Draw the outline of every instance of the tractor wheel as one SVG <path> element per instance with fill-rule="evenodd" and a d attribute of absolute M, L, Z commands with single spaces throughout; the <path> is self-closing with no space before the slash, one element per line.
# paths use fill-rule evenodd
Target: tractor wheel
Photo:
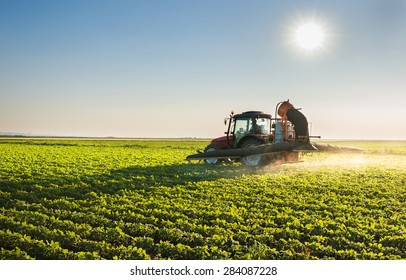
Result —
<path fill-rule="evenodd" d="M 205 148 L 204 152 L 208 152 L 212 151 L 221 150 L 221 149 L 218 145 L 214 144 L 210 144 Z M 206 159 L 203 161 L 207 164 L 211 164 L 213 165 L 222 163 L 220 159 L 212 158 L 210 159 Z"/>
<path fill-rule="evenodd" d="M 241 158 L 241 162 L 245 165 L 248 166 L 262 166 L 268 164 L 269 160 L 267 156 L 265 155 L 251 155 L 249 156 L 245 156 Z M 248 139 L 241 144 L 241 148 L 246 148 L 263 144 L 260 140 L 253 138 L 249 139 Z"/>

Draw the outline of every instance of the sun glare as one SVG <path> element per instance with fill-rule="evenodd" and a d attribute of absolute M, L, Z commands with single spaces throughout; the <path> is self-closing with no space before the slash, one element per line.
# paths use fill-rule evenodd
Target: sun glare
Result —
<path fill-rule="evenodd" d="M 319 18 L 315 15 L 308 17 L 302 15 L 298 15 L 294 21 L 288 26 L 285 34 L 288 36 L 288 40 L 292 49 L 296 51 L 300 54 L 306 56 L 314 56 L 328 51 L 331 46 L 332 42 L 331 41 L 334 37 L 329 29 L 326 21 Z"/>
<path fill-rule="evenodd" d="M 321 25 L 315 22 L 305 22 L 307 23 L 300 24 L 297 28 L 294 34 L 294 38 L 295 42 L 299 48 L 305 51 L 314 51 L 321 48 L 323 46 L 325 38 L 325 31 Z"/>

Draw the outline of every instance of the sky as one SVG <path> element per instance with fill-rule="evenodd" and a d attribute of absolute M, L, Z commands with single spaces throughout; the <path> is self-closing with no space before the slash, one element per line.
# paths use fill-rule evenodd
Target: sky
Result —
<path fill-rule="evenodd" d="M 311 124 L 311 133 L 326 139 L 357 139 L 406 140 L 406 1 L 400 0 L 319 0 L 276 1 L 266 0 L 69 0 L 0 0 L 0 132 L 28 133 L 38 135 L 114 137 L 197 137 L 210 138 L 222 136 L 226 128 L 223 122 L 232 109 L 236 112 L 259 110 L 274 115 L 276 103 L 287 99 L 305 115 Z M 307 22 L 315 22 L 324 29 L 323 43 L 318 49 L 307 51 L 300 47 L 294 40 L 298 27 Z"/>

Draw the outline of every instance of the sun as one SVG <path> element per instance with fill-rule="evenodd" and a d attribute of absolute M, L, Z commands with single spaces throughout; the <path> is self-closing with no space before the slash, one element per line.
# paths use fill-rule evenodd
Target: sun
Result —
<path fill-rule="evenodd" d="M 284 32 L 286 40 L 292 50 L 303 57 L 317 57 L 326 53 L 330 53 L 333 43 L 332 41 L 336 38 L 336 34 L 332 34 L 331 22 L 321 18 L 315 14 L 309 16 L 301 15 L 296 15 L 290 24 L 286 25 Z"/>
<path fill-rule="evenodd" d="M 322 48 L 325 42 L 326 34 L 325 30 L 321 24 L 314 21 L 305 22 L 298 25 L 294 33 L 294 41 L 301 50 L 310 52 L 315 51 Z"/>

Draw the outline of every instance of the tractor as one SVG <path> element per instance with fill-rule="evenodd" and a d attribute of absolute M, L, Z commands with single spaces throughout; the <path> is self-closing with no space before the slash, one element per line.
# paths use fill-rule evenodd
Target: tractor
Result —
<path fill-rule="evenodd" d="M 306 117 L 287 100 L 278 103 L 275 110 L 275 115 L 280 116 L 274 118 L 269 114 L 259 111 L 248 111 L 240 114 L 236 114 L 232 111 L 229 118 L 225 118 L 225 124 L 229 126 L 224 136 L 213 139 L 203 152 L 186 157 L 187 160 L 204 160 L 204 162 L 209 164 L 230 163 L 240 160 L 243 165 L 252 166 L 263 166 L 275 161 L 290 162 L 298 162 L 300 153 L 317 151 L 317 148 L 312 145 L 309 140 L 312 137 L 321 137 L 317 136 L 310 136 Z"/>
<path fill-rule="evenodd" d="M 232 149 L 245 148 L 262 144 L 271 143 L 272 141 L 271 127 L 272 119 L 271 115 L 258 111 L 249 111 L 234 115 L 234 112 L 232 111 L 229 118 L 224 119 L 225 125 L 229 124 L 226 133 L 225 131 L 226 136 L 213 139 L 209 145 L 205 148 L 204 152 L 217 151 L 217 150 Z M 266 158 L 259 155 L 254 155 L 252 156 L 248 156 L 241 158 L 242 163 L 248 165 L 254 165 L 265 164 Z M 217 164 L 223 162 L 230 163 L 236 160 L 232 158 L 218 159 L 220 158 L 210 158 L 203 160 L 209 164 Z"/>

